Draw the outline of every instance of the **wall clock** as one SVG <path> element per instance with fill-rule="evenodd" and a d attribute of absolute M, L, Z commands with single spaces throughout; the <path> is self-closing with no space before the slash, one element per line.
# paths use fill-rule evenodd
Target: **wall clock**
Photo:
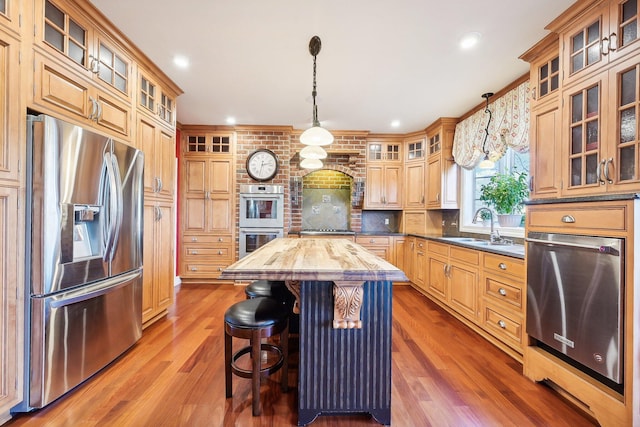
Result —
<path fill-rule="evenodd" d="M 270 150 L 266 149 L 258 149 L 249 155 L 247 159 L 246 166 L 247 172 L 251 178 L 257 181 L 266 181 L 272 179 L 277 174 L 279 165 L 276 154 Z"/>

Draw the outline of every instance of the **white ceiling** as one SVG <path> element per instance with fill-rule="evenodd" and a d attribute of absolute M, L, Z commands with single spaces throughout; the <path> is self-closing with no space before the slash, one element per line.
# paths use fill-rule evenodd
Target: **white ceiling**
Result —
<path fill-rule="evenodd" d="M 238 124 L 289 125 L 301 130 L 311 125 L 312 113 L 311 95 L 313 58 L 308 49 L 309 40 L 316 34 L 322 39 L 322 49 L 317 57 L 318 116 L 323 126 L 331 130 L 367 130 L 378 133 L 405 133 L 423 129 L 440 116 L 459 117 L 484 101 L 481 94 L 500 90 L 528 71 L 528 64 L 517 58 L 546 35 L 545 26 L 572 4 L 574 0 L 315 0 L 105 0 L 91 1 L 185 91 L 178 99 L 178 120 L 184 124 L 224 124 L 228 116 L 235 117 Z M 457 46 L 462 36 L 473 31 L 483 34 L 476 49 L 464 51 Z M 176 55 L 185 55 L 190 61 L 189 69 L 180 69 L 171 62 Z M 391 120 L 400 120 L 401 126 L 395 129 L 390 126 Z"/>

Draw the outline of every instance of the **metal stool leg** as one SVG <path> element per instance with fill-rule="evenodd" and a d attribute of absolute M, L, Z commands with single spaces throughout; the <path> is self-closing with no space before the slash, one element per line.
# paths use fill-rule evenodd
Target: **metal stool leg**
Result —
<path fill-rule="evenodd" d="M 281 388 L 283 392 L 288 392 L 288 375 L 289 353 L 288 349 L 289 345 L 289 332 L 288 319 L 287 321 L 287 325 L 280 334 L 280 343 L 283 356 L 284 360 L 283 361 L 281 383 Z"/>
<path fill-rule="evenodd" d="M 232 352 L 232 336 L 227 332 L 225 323 L 225 377 L 226 397 L 228 398 L 232 396 L 232 370 L 231 366 Z"/>

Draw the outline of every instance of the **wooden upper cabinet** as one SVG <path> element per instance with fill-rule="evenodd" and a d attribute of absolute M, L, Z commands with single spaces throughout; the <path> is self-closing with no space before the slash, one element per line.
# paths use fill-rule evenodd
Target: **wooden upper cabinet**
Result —
<path fill-rule="evenodd" d="M 403 163 L 402 150 L 403 142 L 398 140 L 397 137 L 378 137 L 376 136 L 369 141 L 367 145 L 367 159 L 365 193 L 365 200 L 364 204 L 366 209 L 402 209 L 402 197 Z"/>
<path fill-rule="evenodd" d="M 427 180 L 426 203 L 427 209 L 458 209 L 458 193 L 459 169 L 453 158 L 452 152 L 455 128 L 457 122 L 457 118 L 440 118 L 426 129 L 428 153 L 427 168 Z"/>
<path fill-rule="evenodd" d="M 42 15 L 42 27 L 37 30 L 37 41 L 51 57 L 60 60 L 79 74 L 89 78 L 102 88 L 108 90 L 114 95 L 123 98 L 129 103 L 132 97 L 132 86 L 131 82 L 133 60 L 117 43 L 73 5 L 63 0 L 45 0 L 37 3 L 42 5 L 43 10 L 36 12 Z"/>
<path fill-rule="evenodd" d="M 8 180 L 16 183 L 20 182 L 19 167 L 20 160 L 23 154 L 23 145 L 16 142 L 21 140 L 21 135 L 23 111 L 23 103 L 17 100 L 22 97 L 17 96 L 21 81 L 19 59 L 20 43 L 10 35 L 0 29 L 0 69 L 5 72 L 0 73 L 0 93 L 14 95 L 0 97 L 0 180 Z"/>
<path fill-rule="evenodd" d="M 530 199 L 557 197 L 560 193 L 561 181 L 562 150 L 561 143 L 561 113 L 559 97 L 562 85 L 561 72 L 561 62 L 559 58 L 559 38 L 557 34 L 553 32 L 519 57 L 530 63 L 531 111 L 530 133 L 529 137 L 530 169 Z"/>
<path fill-rule="evenodd" d="M 607 0 L 590 2 L 583 8 L 575 7 L 559 17 L 547 27 L 551 30 L 560 34 L 562 45 L 562 58 L 564 73 L 564 81 L 568 84 L 589 74 L 638 50 L 640 43 L 638 43 L 638 8 L 640 4 L 640 0 Z"/>
<path fill-rule="evenodd" d="M 173 199 L 175 183 L 174 173 L 175 167 L 175 137 L 173 133 L 167 131 L 152 120 L 147 120 L 139 117 L 136 139 L 139 148 L 143 151 L 145 156 L 144 189 L 147 196 L 157 197 L 165 199 Z"/>
<path fill-rule="evenodd" d="M 156 119 L 165 125 L 171 128 L 175 128 L 176 118 L 176 94 L 163 87 L 147 72 L 143 70 L 139 70 L 138 83 L 138 99 L 137 104 L 138 110 L 143 112 Z"/>
<path fill-rule="evenodd" d="M 23 2 L 19 0 L 2 0 L 0 3 L 0 25 L 4 27 L 14 33 L 20 33 L 22 29 L 21 27 L 20 16 L 22 12 L 21 9 L 23 6 Z"/>
<path fill-rule="evenodd" d="M 409 209 L 424 209 L 426 205 L 426 178 L 425 174 L 426 166 L 426 138 L 423 132 L 406 137 L 404 145 L 405 149 L 405 157 L 404 180 L 404 208 Z"/>

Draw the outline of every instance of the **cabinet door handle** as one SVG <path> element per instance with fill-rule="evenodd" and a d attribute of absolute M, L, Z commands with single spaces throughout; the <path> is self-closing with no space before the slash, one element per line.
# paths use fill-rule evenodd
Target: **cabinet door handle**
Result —
<path fill-rule="evenodd" d="M 605 161 L 604 162 L 603 173 L 604 171 L 604 176 L 606 180 L 609 184 L 613 184 L 613 180 L 610 178 L 609 173 L 609 165 L 612 165 L 613 163 L 613 158 L 610 158 Z"/>
<path fill-rule="evenodd" d="M 498 292 L 501 296 L 505 296 L 507 295 L 507 291 L 503 288 L 499 288 Z"/>
<path fill-rule="evenodd" d="M 97 103 L 93 97 L 89 95 L 89 99 L 91 103 L 91 112 L 88 117 L 91 120 L 95 120 L 97 113 Z"/>
<path fill-rule="evenodd" d="M 157 192 L 158 192 L 162 191 L 163 187 L 163 182 L 161 178 L 160 177 L 156 178 L 158 179 L 158 188 Z"/>
<path fill-rule="evenodd" d="M 425 202 L 425 197 L 423 194 L 421 201 L 422 204 L 426 203 Z"/>
<path fill-rule="evenodd" d="M 597 173 L 599 183 L 602 185 L 603 185 L 607 182 L 603 179 L 602 174 L 603 174 L 602 169 L 606 162 L 607 161 L 603 159 L 602 161 L 598 162 L 597 169 L 596 173 Z"/>
<path fill-rule="evenodd" d="M 616 51 L 618 47 L 617 42 L 617 35 L 614 31 L 614 33 L 611 33 L 609 37 L 609 50 L 612 51 Z"/>
<path fill-rule="evenodd" d="M 603 37 L 601 41 L 601 52 L 603 56 L 607 56 L 610 52 L 610 42 L 608 37 Z"/>
<path fill-rule="evenodd" d="M 102 114 L 102 105 L 96 100 L 95 102 L 97 106 L 97 114 L 95 118 L 96 123 L 100 118 L 101 120 Z"/>
<path fill-rule="evenodd" d="M 439 202 L 440 202 L 440 193 L 437 193 L 436 197 L 436 201 Z"/>
<path fill-rule="evenodd" d="M 498 267 L 502 270 L 507 270 L 507 265 L 501 262 L 502 263 L 499 263 Z"/>
<path fill-rule="evenodd" d="M 500 328 L 505 329 L 507 325 L 506 324 L 503 320 L 499 320 L 497 323 Z"/>
<path fill-rule="evenodd" d="M 529 179 L 529 188 L 530 192 L 533 192 L 534 190 L 534 177 L 532 174 Z"/>
<path fill-rule="evenodd" d="M 576 221 L 575 217 L 574 217 L 571 215 L 565 215 L 561 218 L 561 222 L 566 223 L 575 223 Z"/>
<path fill-rule="evenodd" d="M 537 87 L 533 87 L 531 90 L 531 96 L 533 100 L 537 100 Z"/>

